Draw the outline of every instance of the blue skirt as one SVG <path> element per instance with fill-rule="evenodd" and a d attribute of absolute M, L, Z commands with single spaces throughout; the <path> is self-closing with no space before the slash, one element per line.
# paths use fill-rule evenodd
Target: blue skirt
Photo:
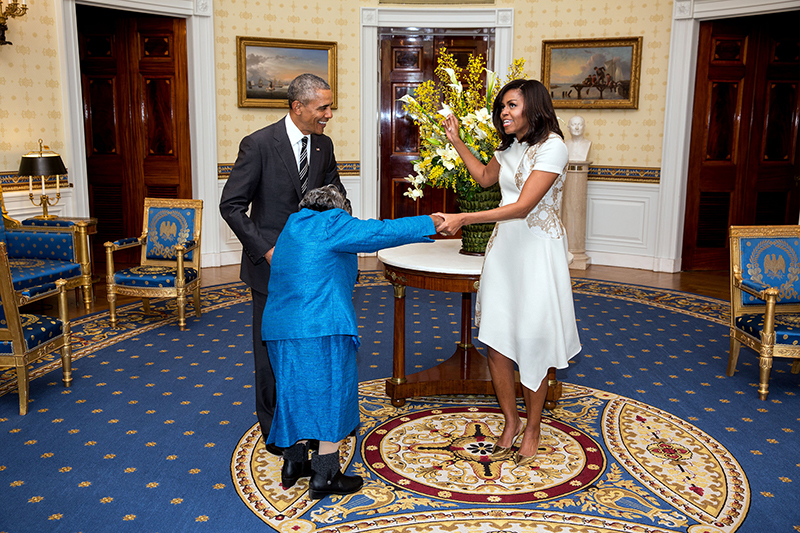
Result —
<path fill-rule="evenodd" d="M 268 352 L 276 381 L 277 403 L 270 433 L 266 440 L 282 447 L 289 447 L 299 440 L 310 439 L 333 442 L 343 440 L 359 423 L 357 355 L 357 338 L 345 334 L 313 338 L 266 341 Z"/>

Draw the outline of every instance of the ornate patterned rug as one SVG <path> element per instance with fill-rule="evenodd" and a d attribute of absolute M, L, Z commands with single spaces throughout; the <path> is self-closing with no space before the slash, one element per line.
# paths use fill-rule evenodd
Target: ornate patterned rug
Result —
<path fill-rule="evenodd" d="M 154 304 L 154 315 L 144 315 L 138 303 L 120 308 L 122 329 L 109 330 L 107 312 L 74 321 L 75 385 L 62 389 L 56 360 L 34 367 L 29 415 L 19 417 L 12 371 L 0 375 L 0 533 L 51 531 L 146 531 L 417 532 L 501 533 L 525 531 L 576 532 L 667 532 L 800 531 L 800 513 L 794 504 L 799 423 L 794 402 L 799 380 L 786 365 L 775 365 L 767 403 L 756 397 L 757 359 L 743 350 L 736 376 L 727 378 L 726 302 L 679 292 L 579 279 L 574 280 L 575 302 L 583 350 L 559 376 L 565 391 L 555 410 L 546 411 L 542 442 L 534 465 L 519 467 L 510 461 L 491 461 L 490 453 L 503 421 L 492 397 L 451 396 L 416 398 L 395 409 L 383 393 L 383 378 L 391 374 L 392 292 L 379 273 L 363 273 L 353 296 L 363 340 L 359 356 L 361 426 L 342 448 L 343 467 L 365 478 L 364 490 L 349 496 L 310 501 L 305 478 L 287 492 L 279 487 L 281 460 L 265 452 L 252 409 L 252 367 L 249 294 L 239 282 L 203 290 L 203 316 L 187 316 L 189 331 L 178 331 L 173 301 Z M 408 291 L 408 371 L 430 367 L 448 356 L 458 339 L 460 294 Z"/>

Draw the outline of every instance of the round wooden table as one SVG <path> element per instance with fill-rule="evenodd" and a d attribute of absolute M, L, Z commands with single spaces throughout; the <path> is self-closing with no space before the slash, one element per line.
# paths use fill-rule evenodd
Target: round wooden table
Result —
<path fill-rule="evenodd" d="M 480 355 L 472 342 L 471 332 L 472 320 L 472 293 L 477 292 L 484 257 L 459 254 L 461 243 L 458 239 L 443 239 L 430 243 L 417 243 L 379 251 L 378 258 L 384 265 L 384 274 L 394 287 L 394 323 L 393 376 L 386 381 L 386 392 L 395 407 L 404 406 L 405 398 L 449 394 L 470 394 L 493 395 L 494 391 L 486 358 Z M 461 293 L 461 337 L 454 354 L 436 367 L 409 375 L 405 371 L 405 287 L 412 287 L 420 289 Z M 555 369 L 550 369 L 548 376 L 549 389 L 545 406 L 549 409 L 554 408 L 561 391 L 561 385 L 555 378 Z M 516 392 L 518 397 L 522 397 L 522 389 L 517 375 Z"/>

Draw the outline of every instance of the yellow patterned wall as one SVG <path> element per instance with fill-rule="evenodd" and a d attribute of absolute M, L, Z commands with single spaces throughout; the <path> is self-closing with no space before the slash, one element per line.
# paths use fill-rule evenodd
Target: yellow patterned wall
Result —
<path fill-rule="evenodd" d="M 544 39 L 644 36 L 639 106 L 638 110 L 558 110 L 564 122 L 577 113 L 586 117 L 586 136 L 594 142 L 591 157 L 597 166 L 660 167 L 672 2 L 660 0 L 640 2 L 628 0 L 497 0 L 495 7 L 515 8 L 514 56 L 526 58 L 528 75 L 539 78 L 541 70 L 541 43 Z M 286 110 L 237 108 L 236 75 L 236 35 L 333 41 L 338 43 L 338 108 L 326 131 L 335 140 L 338 160 L 357 161 L 360 156 L 360 6 L 378 7 L 377 0 L 346 2 L 339 0 L 214 0 L 218 134 L 218 163 L 230 163 L 235 160 L 239 142 L 243 136 L 282 117 Z M 54 1 L 29 0 L 29 13 L 22 19 L 10 19 L 7 36 L 15 45 L 0 47 L 0 170 L 15 170 L 22 154 L 33 149 L 40 137 L 55 150 L 63 150 L 65 141 L 59 49 Z"/>
<path fill-rule="evenodd" d="M 643 36 L 639 108 L 634 110 L 598 110 L 558 109 L 558 116 L 567 121 L 571 116 L 580 115 L 586 119 L 586 137 L 593 141 L 590 158 L 597 166 L 660 167 L 663 135 L 672 2 L 659 0 L 653 2 L 624 0 L 609 1 L 595 0 L 580 1 L 568 0 L 518 0 L 514 2 L 497 2 L 515 7 L 514 55 L 526 58 L 530 67 L 527 72 L 539 78 L 541 71 L 542 40 Z M 569 134 L 562 124 L 565 135 Z"/>
<path fill-rule="evenodd" d="M 9 19 L 6 39 L 14 44 L 0 46 L 0 170 L 17 170 L 22 155 L 37 148 L 39 138 L 54 151 L 63 151 L 65 140 L 58 34 L 56 23 L 56 1 L 30 0 L 28 12 L 22 17 Z"/>
<path fill-rule="evenodd" d="M 236 36 L 329 41 L 337 41 L 338 67 L 338 109 L 334 110 L 334 117 L 326 128 L 326 134 L 334 138 L 337 159 L 344 161 L 358 160 L 360 156 L 360 76 L 360 6 L 371 4 L 364 2 L 346 2 L 339 0 L 260 0 L 214 0 L 216 50 L 219 163 L 232 162 L 236 159 L 239 142 L 243 136 L 283 117 L 288 109 L 238 108 L 236 80 Z"/>
<path fill-rule="evenodd" d="M 560 109 L 557 114 L 566 122 L 572 115 L 581 114 L 586 120 L 586 137 L 593 141 L 591 158 L 597 166 L 660 167 L 672 2 L 659 0 L 652 2 L 576 0 L 497 0 L 495 7 L 514 7 L 514 57 L 525 57 L 527 74 L 538 79 L 541 74 L 542 40 L 611 37 L 644 36 L 639 104 L 638 110 L 588 110 Z M 338 160 L 355 160 L 359 159 L 359 106 L 360 6 L 378 6 L 378 1 L 344 2 L 337 0 L 303 0 L 291 2 L 271 1 L 215 0 L 215 20 L 217 67 L 219 162 L 234 162 L 238 143 L 244 135 L 283 116 L 285 110 L 237 109 L 235 39 L 237 35 L 337 41 L 339 54 L 339 107 L 326 131 L 335 140 Z"/>

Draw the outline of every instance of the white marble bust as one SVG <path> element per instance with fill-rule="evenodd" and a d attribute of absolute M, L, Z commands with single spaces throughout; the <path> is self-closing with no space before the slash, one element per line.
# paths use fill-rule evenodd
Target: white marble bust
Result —
<path fill-rule="evenodd" d="M 584 137 L 585 121 L 582 116 L 573 116 L 568 122 L 568 127 L 571 137 L 566 143 L 568 149 L 569 161 L 579 162 L 583 162 L 587 161 L 592 142 Z"/>

